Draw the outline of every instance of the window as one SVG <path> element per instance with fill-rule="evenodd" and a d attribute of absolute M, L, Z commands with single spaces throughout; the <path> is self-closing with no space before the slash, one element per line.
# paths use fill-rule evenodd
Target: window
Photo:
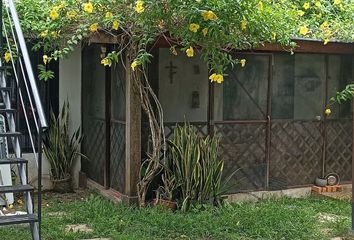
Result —
<path fill-rule="evenodd" d="M 322 116 L 324 109 L 329 102 L 329 99 L 335 95 L 337 91 L 341 91 L 346 85 L 352 81 L 353 77 L 353 60 L 352 56 L 338 55 L 310 54 L 298 54 L 294 55 L 284 54 L 275 54 L 274 59 L 274 71 L 272 83 L 272 115 L 273 119 L 314 120 Z M 333 113 L 329 118 L 337 118 L 350 117 L 350 103 L 337 105 L 331 109 Z"/>
<path fill-rule="evenodd" d="M 224 83 L 220 85 L 215 85 L 215 90 L 214 107 L 215 111 L 214 118 L 216 121 L 239 120 L 265 119 L 267 114 L 267 99 L 268 91 L 269 69 L 269 62 L 270 56 L 266 55 L 254 55 L 240 56 L 239 54 L 238 59 L 246 59 L 246 66 L 243 68 L 239 65 L 229 69 L 227 72 Z"/>

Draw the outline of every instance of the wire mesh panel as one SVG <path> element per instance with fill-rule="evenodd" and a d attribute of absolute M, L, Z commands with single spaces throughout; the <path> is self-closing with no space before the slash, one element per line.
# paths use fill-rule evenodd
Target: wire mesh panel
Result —
<path fill-rule="evenodd" d="M 121 192 L 124 192 L 125 180 L 125 123 L 111 123 L 111 148 L 110 165 L 111 173 L 110 171 L 111 181 L 111 186 L 112 188 Z"/>
<path fill-rule="evenodd" d="M 207 122 L 191 122 L 190 125 L 194 126 L 197 130 L 197 131 L 202 137 L 206 137 L 208 134 L 208 126 Z M 176 126 L 182 126 L 186 123 L 166 123 L 164 126 L 165 135 L 167 139 L 171 139 L 173 136 L 174 128 L 175 130 Z"/>
<path fill-rule="evenodd" d="M 82 144 L 82 151 L 88 158 L 88 160 L 84 159 L 82 161 L 82 168 L 89 178 L 102 185 L 104 184 L 104 169 L 106 157 L 106 114 L 105 107 L 106 105 L 105 100 L 106 88 L 104 83 L 105 77 L 105 69 L 101 63 L 100 65 L 100 58 L 101 50 L 100 45 L 93 44 L 84 48 L 82 55 L 82 69 L 85 69 L 82 73 L 82 117 L 84 140 Z"/>
<path fill-rule="evenodd" d="M 235 171 L 237 170 L 237 172 L 229 183 L 233 186 L 230 192 L 236 192 L 244 190 L 259 190 L 264 189 L 266 177 L 266 146 L 265 142 L 266 136 L 266 124 L 215 124 L 215 134 L 221 137 L 219 152 L 219 156 L 224 159 L 225 163 L 224 170 L 224 177 L 226 178 Z"/>
<path fill-rule="evenodd" d="M 342 120 L 328 120 L 326 123 L 326 137 L 327 141 L 326 146 L 326 174 L 334 172 L 338 174 L 342 181 L 351 181 L 351 173 L 352 151 L 352 119 L 344 119 Z"/>
<path fill-rule="evenodd" d="M 269 184 L 270 188 L 284 188 L 288 186 L 305 185 L 313 183 L 315 178 L 321 176 L 322 162 L 322 149 L 323 139 L 321 133 L 321 122 L 311 121 L 273 121 L 271 129 L 271 143 L 270 180 Z"/>
<path fill-rule="evenodd" d="M 106 136 L 105 131 L 106 125 L 104 120 L 98 119 L 87 119 L 87 129 L 84 124 L 84 138 L 82 146 L 83 152 L 87 157 L 89 159 L 83 159 L 83 169 L 87 174 L 89 178 L 93 180 L 102 185 L 104 184 L 104 165 L 105 157 L 106 149 L 105 151 L 106 145 Z"/>
<path fill-rule="evenodd" d="M 126 123 L 126 79 L 125 77 L 126 71 L 122 64 L 123 63 L 118 63 L 111 67 L 112 72 L 111 77 L 111 105 L 110 134 L 110 187 L 122 193 L 126 192 L 125 191 L 125 180 L 126 172 L 125 161 L 126 157 L 125 153 L 126 141 L 125 131 Z"/>
<path fill-rule="evenodd" d="M 149 125 L 145 122 L 146 123 L 142 123 L 142 132 L 141 139 L 142 139 L 141 143 L 142 155 L 142 159 L 145 159 L 152 146 L 150 135 Z M 176 126 L 182 126 L 186 123 L 165 123 L 164 126 L 165 136 L 166 140 L 170 140 L 173 136 L 173 132 Z M 192 122 L 188 124 L 190 124 L 195 127 L 200 135 L 200 136 L 205 137 L 208 135 L 208 126 L 207 122 Z"/>

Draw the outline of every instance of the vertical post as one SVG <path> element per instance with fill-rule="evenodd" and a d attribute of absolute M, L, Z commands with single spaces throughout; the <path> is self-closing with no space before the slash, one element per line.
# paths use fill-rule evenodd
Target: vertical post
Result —
<path fill-rule="evenodd" d="M 41 125 L 41 123 L 39 120 L 38 125 L 39 123 L 38 142 L 38 185 L 38 225 L 39 239 L 41 239 L 41 227 L 42 209 L 42 145 L 43 129 Z"/>
<path fill-rule="evenodd" d="M 106 135 L 106 155 L 105 159 L 104 180 L 104 186 L 107 190 L 108 189 L 110 188 L 111 180 L 110 173 L 111 173 L 110 169 L 111 153 L 111 104 L 111 80 L 112 72 L 111 67 L 105 67 L 105 113 Z M 110 52 L 111 50 L 109 45 L 105 46 L 107 52 Z"/>
<path fill-rule="evenodd" d="M 268 62 L 269 62 L 268 76 L 267 101 L 267 111 L 266 122 L 267 120 L 266 127 L 266 162 L 265 183 L 265 189 L 267 190 L 269 189 L 270 177 L 270 161 L 271 141 L 271 91 L 271 84 L 273 76 L 274 60 L 274 56 L 269 54 L 269 58 Z"/>
<path fill-rule="evenodd" d="M 352 135 L 352 168 L 352 215 L 352 219 L 351 234 L 354 234 L 354 193 L 353 189 L 354 183 L 354 102 L 352 102 Z"/>
<path fill-rule="evenodd" d="M 0 56 L 2 56 L 3 50 L 3 26 L 2 22 L 3 18 L 3 2 L 4 1 L 0 0 L 0 21 L 1 19 L 0 26 Z"/>
<path fill-rule="evenodd" d="M 208 82 L 208 111 L 207 120 L 208 134 L 212 136 L 214 135 L 214 90 L 214 83 L 211 83 L 209 80 Z"/>
<path fill-rule="evenodd" d="M 141 108 L 140 97 L 138 91 L 135 87 L 132 71 L 130 68 L 127 68 L 126 73 L 126 144 L 125 148 L 126 152 L 125 167 L 126 174 L 125 181 L 125 188 L 126 202 L 131 203 L 137 203 L 137 184 L 140 178 L 141 152 Z M 126 59 L 128 67 L 130 59 L 128 55 Z M 138 72 L 136 77 L 142 77 Z"/>

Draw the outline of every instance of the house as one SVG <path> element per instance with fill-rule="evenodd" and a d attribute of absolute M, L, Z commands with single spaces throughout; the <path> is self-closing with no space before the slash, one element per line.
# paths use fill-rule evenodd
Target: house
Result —
<path fill-rule="evenodd" d="M 173 55 L 165 41 L 159 40 L 153 52 L 154 58 L 148 69 L 149 80 L 164 110 L 165 136 L 169 138 L 175 125 L 187 121 L 196 126 L 201 135 L 216 134 L 221 137 L 219 154 L 225 161 L 225 175 L 239 169 L 232 182 L 237 183 L 230 193 L 251 191 L 284 189 L 312 185 L 316 177 L 325 176 L 330 173 L 337 173 L 343 183 L 351 180 L 352 142 L 352 106 L 349 102 L 341 105 L 329 105 L 329 99 L 354 79 L 354 44 L 332 42 L 326 45 L 319 41 L 300 39 L 294 39 L 298 46 L 292 55 L 288 49 L 276 45 L 268 44 L 252 51 L 234 52 L 235 58 L 246 59 L 247 65 L 230 68 L 223 84 L 212 84 L 208 79 L 208 66 L 198 57 L 188 58 L 183 54 Z M 72 119 L 76 125 L 82 125 L 85 138 L 81 150 L 89 159 L 81 159 L 81 172 L 88 178 L 90 183 L 110 194 L 128 201 L 136 199 L 136 187 L 139 177 L 140 164 L 150 146 L 148 125 L 140 107 L 139 100 L 129 81 L 129 69 L 120 64 L 113 65 L 111 68 L 101 65 L 100 60 L 108 50 L 115 49 L 115 39 L 99 35 L 91 39 L 91 43 L 76 50 L 68 59 L 60 61 L 59 72 L 60 79 L 59 88 L 61 99 L 68 98 L 72 109 Z M 328 106 L 333 113 L 327 116 L 323 113 Z"/>

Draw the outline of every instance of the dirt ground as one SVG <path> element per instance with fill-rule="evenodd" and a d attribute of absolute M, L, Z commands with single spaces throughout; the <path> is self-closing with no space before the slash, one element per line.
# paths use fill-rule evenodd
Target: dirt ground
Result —
<path fill-rule="evenodd" d="M 343 200 L 351 200 L 352 196 L 352 189 L 351 185 L 343 185 L 343 190 L 340 192 L 329 192 L 321 193 L 321 195 L 326 196 L 332 198 Z"/>

